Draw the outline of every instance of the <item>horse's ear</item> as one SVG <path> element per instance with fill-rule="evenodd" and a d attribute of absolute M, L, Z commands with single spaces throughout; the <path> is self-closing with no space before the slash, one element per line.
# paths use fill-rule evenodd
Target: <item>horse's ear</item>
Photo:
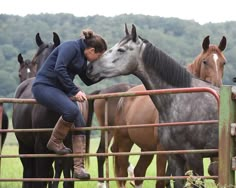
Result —
<path fill-rule="evenodd" d="M 205 37 L 202 44 L 202 47 L 204 51 L 208 51 L 206 50 L 208 49 L 210 44 L 209 35 Z"/>
<path fill-rule="evenodd" d="M 39 34 L 40 33 L 37 33 L 35 38 L 36 42 L 36 43 L 38 46 L 38 47 L 44 43 L 41 38 Z"/>
<path fill-rule="evenodd" d="M 125 32 L 127 37 L 129 34 L 128 27 L 127 29 L 127 24 L 125 22 Z"/>
<path fill-rule="evenodd" d="M 18 61 L 21 65 L 24 61 L 23 58 L 21 54 L 22 53 L 18 54 Z"/>
<path fill-rule="evenodd" d="M 60 46 L 60 40 L 59 35 L 55 32 L 53 32 L 53 39 L 54 45 L 56 48 L 59 44 Z"/>
<path fill-rule="evenodd" d="M 132 36 L 132 41 L 135 42 L 137 41 L 137 37 L 136 28 L 134 24 L 132 24 L 132 32 L 131 30 Z"/>
<path fill-rule="evenodd" d="M 224 51 L 225 50 L 227 41 L 225 36 L 223 36 L 220 43 L 218 47 L 221 51 Z"/>

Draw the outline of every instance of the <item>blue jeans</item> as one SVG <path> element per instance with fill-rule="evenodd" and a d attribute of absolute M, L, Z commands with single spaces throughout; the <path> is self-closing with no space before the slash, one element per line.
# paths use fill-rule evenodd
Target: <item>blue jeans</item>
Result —
<path fill-rule="evenodd" d="M 37 101 L 40 104 L 48 108 L 49 109 L 54 111 L 58 113 L 63 117 L 61 118 L 67 122 L 69 122 L 74 123 L 74 124 L 76 128 L 81 127 L 85 127 L 86 125 L 84 118 L 81 113 L 78 105 L 76 101 L 72 101 L 63 91 L 54 87 L 42 84 L 35 84 L 37 85 L 33 85 L 32 90 L 34 97 Z M 85 131 L 79 131 L 75 133 L 78 134 L 85 134 Z"/>

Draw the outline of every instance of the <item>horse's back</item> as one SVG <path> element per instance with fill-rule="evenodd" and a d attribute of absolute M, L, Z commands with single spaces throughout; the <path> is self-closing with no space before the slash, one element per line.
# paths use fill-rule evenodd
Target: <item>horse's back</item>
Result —
<path fill-rule="evenodd" d="M 33 95 L 31 91 L 32 86 L 33 82 L 33 80 L 36 78 L 34 77 L 27 79 L 20 84 L 16 89 L 14 96 L 16 98 L 33 98 Z"/>
<path fill-rule="evenodd" d="M 104 124 L 105 118 L 104 120 L 105 108 L 105 102 L 107 102 L 103 99 L 96 99 L 94 102 L 94 111 L 98 120 L 99 121 L 101 126 Z M 116 84 L 101 90 L 100 90 L 99 94 L 113 93 L 122 92 L 126 92 L 126 91 L 134 86 L 133 84 L 121 83 L 120 84 Z M 117 106 L 118 102 L 120 98 L 121 97 L 116 97 L 112 98 L 109 98 L 108 101 L 108 124 L 110 125 L 114 125 L 115 115 L 114 111 L 115 113 Z"/>

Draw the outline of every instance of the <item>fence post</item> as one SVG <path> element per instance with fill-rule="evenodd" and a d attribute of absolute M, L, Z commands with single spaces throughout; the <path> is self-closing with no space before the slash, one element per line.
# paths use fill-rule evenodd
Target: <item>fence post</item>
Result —
<path fill-rule="evenodd" d="M 3 103 L 0 103 L 0 130 L 2 130 L 2 125 L 3 111 Z M 2 152 L 2 134 L 4 133 L 0 133 L 0 155 Z M 1 164 L 2 160 L 0 157 L 0 176 L 1 174 Z"/>
<path fill-rule="evenodd" d="M 235 185 L 234 171 L 232 169 L 232 163 L 231 161 L 234 154 L 234 147 L 235 149 L 234 139 L 231 135 L 231 124 L 236 122 L 236 106 L 235 102 L 232 98 L 232 86 L 222 86 L 220 90 L 220 99 L 219 120 L 219 187 L 222 187 L 232 185 L 230 186 Z"/>

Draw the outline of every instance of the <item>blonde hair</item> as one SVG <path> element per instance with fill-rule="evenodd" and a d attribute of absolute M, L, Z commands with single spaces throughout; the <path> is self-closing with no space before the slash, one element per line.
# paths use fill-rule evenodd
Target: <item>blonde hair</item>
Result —
<path fill-rule="evenodd" d="M 95 49 L 95 52 L 99 52 L 101 53 L 107 50 L 107 45 L 105 40 L 99 35 L 95 33 L 90 29 L 84 29 L 82 32 L 84 40 L 85 44 L 86 42 L 87 48 L 91 48 L 91 47 Z"/>

